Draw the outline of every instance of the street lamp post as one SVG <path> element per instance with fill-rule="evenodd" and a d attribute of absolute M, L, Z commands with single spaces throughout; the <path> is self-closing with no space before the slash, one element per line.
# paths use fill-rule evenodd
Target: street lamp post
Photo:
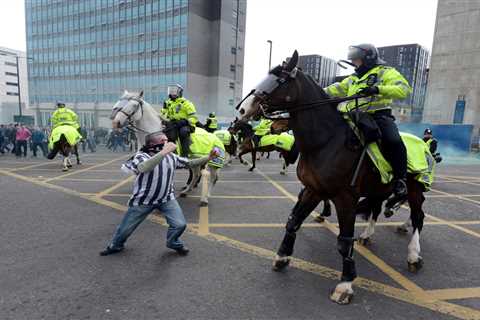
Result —
<path fill-rule="evenodd" d="M 20 56 L 17 55 L 15 56 L 16 60 L 16 66 L 17 78 L 18 92 L 19 116 L 22 117 L 21 98 L 21 90 L 20 79 L 19 64 L 19 60 Z M 34 59 L 30 57 L 23 57 L 26 58 L 27 60 L 31 60 L 33 61 Z"/>
<path fill-rule="evenodd" d="M 272 46 L 273 44 L 272 40 L 267 40 L 267 43 L 269 43 L 269 63 L 268 72 L 270 72 L 271 68 L 271 64 L 272 50 Z"/>

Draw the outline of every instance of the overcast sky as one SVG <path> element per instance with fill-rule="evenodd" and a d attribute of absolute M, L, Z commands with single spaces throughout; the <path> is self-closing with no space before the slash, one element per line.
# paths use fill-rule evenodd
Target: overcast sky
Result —
<path fill-rule="evenodd" d="M 245 53 L 244 92 L 248 92 L 260 80 L 265 76 L 268 68 L 268 56 L 269 46 L 266 41 L 270 39 L 273 43 L 272 65 L 277 65 L 296 49 L 302 54 L 318 54 L 337 59 L 345 58 L 349 45 L 368 42 L 378 46 L 413 43 L 417 43 L 431 50 L 435 23 L 437 0 L 342 0 L 248 0 Z M 24 0 L 0 0 L 0 46 L 25 51 L 25 33 Z"/>

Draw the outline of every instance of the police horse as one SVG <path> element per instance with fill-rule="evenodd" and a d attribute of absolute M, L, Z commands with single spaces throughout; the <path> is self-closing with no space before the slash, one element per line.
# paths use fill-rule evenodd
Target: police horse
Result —
<path fill-rule="evenodd" d="M 177 141 L 170 139 L 172 137 L 169 122 L 165 119 L 147 102 L 143 98 L 143 91 L 138 94 L 129 92 L 125 90 L 119 101 L 114 104 L 111 115 L 112 125 L 114 128 L 118 128 L 127 126 L 130 130 L 134 131 L 139 145 L 145 145 L 145 136 L 152 132 L 163 131 L 169 138 L 170 141 Z M 214 186 L 218 179 L 218 167 L 207 165 L 208 171 L 210 177 L 207 187 L 206 193 L 201 195 L 200 203 L 203 207 L 208 204 L 208 199 Z M 201 172 L 201 168 L 196 168 L 191 171 L 191 176 L 187 182 L 187 184 L 180 193 L 180 197 L 185 197 L 195 186 L 202 176 Z"/>
<path fill-rule="evenodd" d="M 70 154 L 73 153 L 76 157 L 76 161 L 77 165 L 81 165 L 78 149 L 78 144 L 82 137 L 76 128 L 72 126 L 66 125 L 60 125 L 52 130 L 51 134 L 49 138 L 49 146 L 50 151 L 47 157 L 49 160 L 53 160 L 59 152 L 63 157 L 63 164 L 62 171 L 66 172 L 72 167 L 72 163 L 70 159 Z"/>
<path fill-rule="evenodd" d="M 297 176 L 304 186 L 298 196 L 298 200 L 289 216 L 284 237 L 275 257 L 273 269 L 277 271 L 287 267 L 293 252 L 296 234 L 303 222 L 322 200 L 332 200 L 336 208 L 339 226 L 339 234 L 337 240 L 338 250 L 342 258 L 343 268 L 340 281 L 330 295 L 330 299 L 339 304 L 349 304 L 353 296 L 352 282 L 357 276 L 353 255 L 354 247 L 354 232 L 356 207 L 361 196 L 382 201 L 388 198 L 392 192 L 393 187 L 391 183 L 383 185 L 369 158 L 364 160 L 356 171 L 362 152 L 362 148 L 349 148 L 346 142 L 351 138 L 352 130 L 337 109 L 338 99 L 331 99 L 314 80 L 296 67 L 298 62 L 298 54 L 296 50 L 288 62 L 271 70 L 266 78 L 237 106 L 242 120 L 247 120 L 261 113 L 271 116 L 282 113 L 288 112 L 290 116 L 289 126 L 293 131 L 300 153 L 300 157 L 297 168 Z M 422 259 L 420 255 L 420 233 L 423 227 L 424 213 L 422 209 L 424 186 L 410 173 L 407 180 L 408 199 L 413 230 L 413 235 L 408 246 L 408 255 L 407 259 L 409 270 L 414 272 L 422 267 Z M 355 184 L 351 184 L 355 170 L 358 174 Z"/>
<path fill-rule="evenodd" d="M 254 170 L 256 166 L 256 152 L 268 152 L 275 151 L 279 152 L 284 160 L 280 174 L 285 175 L 287 172 L 288 165 L 295 163 L 299 155 L 297 147 L 294 142 L 291 150 L 287 151 L 273 144 L 264 146 L 257 146 L 254 141 L 254 131 L 251 125 L 246 121 L 235 119 L 228 130 L 234 134 L 238 134 L 242 141 L 239 147 L 238 157 L 241 164 L 246 164 L 242 157 L 245 154 L 251 153 L 252 166 L 249 169 L 250 172 Z"/>

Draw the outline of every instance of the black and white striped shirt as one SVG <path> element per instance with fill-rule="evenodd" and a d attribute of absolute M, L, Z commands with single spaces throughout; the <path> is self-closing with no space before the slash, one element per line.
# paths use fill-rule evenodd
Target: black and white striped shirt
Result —
<path fill-rule="evenodd" d="M 186 168 L 190 160 L 178 156 L 172 153 L 166 155 L 158 165 L 151 171 L 142 173 L 138 169 L 138 165 L 142 162 L 151 158 L 150 155 L 144 152 L 139 152 L 122 165 L 122 170 L 136 175 L 133 191 L 132 195 L 128 203 L 129 206 L 152 205 L 163 203 L 175 199 L 174 190 L 174 179 L 175 169 Z"/>

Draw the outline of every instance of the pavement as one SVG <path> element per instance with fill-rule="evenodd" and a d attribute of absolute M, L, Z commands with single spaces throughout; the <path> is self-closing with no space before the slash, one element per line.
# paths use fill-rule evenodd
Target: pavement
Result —
<path fill-rule="evenodd" d="M 81 155 L 83 164 L 65 172 L 61 172 L 61 161 L 0 155 L 0 319 L 302 319 L 480 319 L 480 163 L 442 164 L 438 167 L 436 181 L 423 206 L 427 216 L 420 242 L 425 266 L 418 274 L 408 273 L 406 259 L 410 235 L 397 234 L 394 228 L 408 218 L 408 208 L 403 208 L 389 220 L 381 216 L 371 243 L 365 247 L 357 243 L 355 256 L 359 278 L 354 282 L 355 298 L 349 306 L 339 306 L 329 301 L 328 296 L 338 280 L 342 263 L 336 249 L 336 224 L 335 213 L 326 223 L 318 224 L 309 217 L 298 234 L 292 266 L 285 272 L 271 272 L 272 259 L 283 236 L 284 225 L 301 187 L 292 168 L 286 176 L 279 175 L 281 164 L 276 155 L 257 162 L 258 169 L 251 173 L 237 161 L 222 171 L 207 208 L 199 208 L 199 189 L 190 197 L 179 199 L 189 225 L 183 238 L 192 252 L 184 258 L 165 247 L 166 223 L 159 213 L 151 215 L 130 238 L 125 251 L 115 256 L 101 257 L 97 254 L 105 247 L 122 217 L 132 186 L 132 180 L 118 169 L 129 154 L 102 151 Z M 178 171 L 175 182 L 181 187 L 186 179 L 186 172 Z M 359 219 L 355 233 L 360 234 L 366 224 Z"/>

